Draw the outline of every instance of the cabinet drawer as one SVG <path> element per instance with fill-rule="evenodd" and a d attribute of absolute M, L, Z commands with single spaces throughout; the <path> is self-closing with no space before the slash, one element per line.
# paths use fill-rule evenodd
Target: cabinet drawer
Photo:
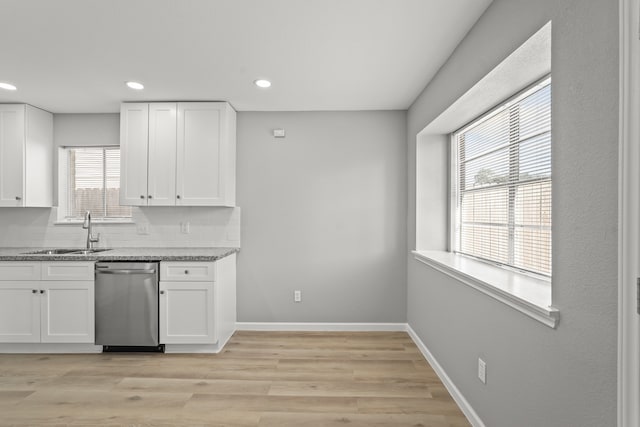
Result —
<path fill-rule="evenodd" d="M 0 262 L 0 280 L 40 280 L 41 272 L 41 267 L 40 262 Z"/>
<path fill-rule="evenodd" d="M 165 281 L 206 281 L 210 282 L 215 280 L 215 266 L 213 262 L 161 262 L 160 273 L 160 280 Z"/>
<path fill-rule="evenodd" d="M 94 280 L 94 262 L 71 262 L 60 261 L 56 262 L 42 262 L 42 273 L 41 280 Z"/>

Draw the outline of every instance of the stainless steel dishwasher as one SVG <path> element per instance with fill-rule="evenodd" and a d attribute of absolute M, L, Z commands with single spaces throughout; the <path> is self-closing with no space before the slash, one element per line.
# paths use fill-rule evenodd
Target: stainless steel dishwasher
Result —
<path fill-rule="evenodd" d="M 105 351 L 163 351 L 163 346 L 159 344 L 159 319 L 158 315 L 159 301 L 159 262 L 96 262 L 95 272 L 95 344 L 102 345 Z"/>

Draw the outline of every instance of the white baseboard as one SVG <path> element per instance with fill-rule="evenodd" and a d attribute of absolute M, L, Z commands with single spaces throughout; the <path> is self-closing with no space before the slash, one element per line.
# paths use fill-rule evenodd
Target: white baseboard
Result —
<path fill-rule="evenodd" d="M 472 407 L 452 381 L 438 362 L 410 325 L 407 325 L 407 332 L 423 355 L 434 370 L 448 391 L 473 427 L 485 427 L 485 425 Z"/>
<path fill-rule="evenodd" d="M 288 322 L 236 322 L 236 330 L 243 331 L 311 331 L 369 331 L 407 331 L 407 323 L 324 323 L 304 322 L 300 323 Z"/>
<path fill-rule="evenodd" d="M 190 354 L 201 353 L 216 354 L 220 352 L 222 348 L 215 344 L 165 344 L 165 353 L 170 354 Z"/>
<path fill-rule="evenodd" d="M 0 345 L 0 353 L 52 353 L 62 354 L 81 353 L 101 353 L 103 349 L 101 345 L 74 343 L 65 343 L 61 344 L 57 343 L 4 343 Z"/>

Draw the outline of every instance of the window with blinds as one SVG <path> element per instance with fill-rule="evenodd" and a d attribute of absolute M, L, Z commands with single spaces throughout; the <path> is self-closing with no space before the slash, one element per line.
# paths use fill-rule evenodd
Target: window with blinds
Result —
<path fill-rule="evenodd" d="M 454 250 L 459 253 L 549 277 L 552 271 L 551 258 L 552 245 L 551 226 L 552 189 L 551 152 L 551 87 L 549 78 L 525 91 L 518 96 L 453 134 L 453 144 L 456 174 L 456 205 L 454 223 Z"/>
<path fill-rule="evenodd" d="M 67 199 L 68 203 L 66 217 L 68 219 L 77 219 L 82 218 L 87 210 L 91 211 L 92 219 L 131 218 L 131 207 L 119 205 L 120 173 L 120 147 L 74 147 L 66 149 L 68 156 L 68 176 Z"/>

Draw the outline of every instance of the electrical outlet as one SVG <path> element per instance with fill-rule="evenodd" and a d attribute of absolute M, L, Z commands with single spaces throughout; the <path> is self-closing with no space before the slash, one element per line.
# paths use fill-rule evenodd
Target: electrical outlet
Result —
<path fill-rule="evenodd" d="M 301 302 L 301 291 L 299 290 L 295 290 L 294 293 L 294 302 Z"/>
<path fill-rule="evenodd" d="M 484 384 L 486 384 L 486 362 L 480 358 L 478 358 L 478 377 L 480 381 Z"/>
<path fill-rule="evenodd" d="M 186 234 L 190 234 L 190 222 L 188 221 L 184 221 L 186 222 L 181 222 L 180 225 L 181 233 Z"/>
<path fill-rule="evenodd" d="M 147 223 L 138 223 L 136 226 L 137 234 L 140 235 L 148 235 L 149 233 L 149 224 Z"/>

